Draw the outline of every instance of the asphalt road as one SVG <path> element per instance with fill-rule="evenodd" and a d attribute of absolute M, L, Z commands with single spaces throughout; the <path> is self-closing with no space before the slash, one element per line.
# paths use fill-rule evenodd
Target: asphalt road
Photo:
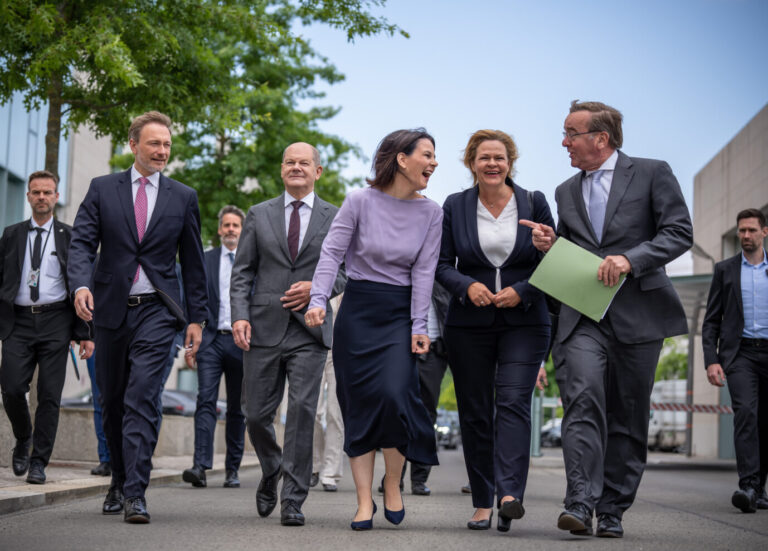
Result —
<path fill-rule="evenodd" d="M 383 550 L 469 550 L 502 549 L 506 550 L 613 549 L 675 550 L 764 549 L 768 543 L 768 510 L 747 516 L 730 506 L 730 496 L 737 484 L 734 470 L 683 468 L 648 469 L 635 504 L 624 517 L 625 539 L 619 540 L 574 537 L 555 528 L 565 486 L 564 471 L 554 462 L 534 464 L 531 470 L 525 504 L 528 513 L 505 534 L 492 530 L 484 532 L 471 532 L 464 527 L 473 510 L 470 496 L 461 495 L 458 488 L 467 481 L 460 450 L 440 452 L 441 466 L 434 469 L 429 483 L 434 493 L 429 498 L 405 494 L 406 519 L 398 528 L 384 521 L 381 496 L 375 498 L 379 506 L 372 532 L 353 532 L 348 528 L 355 509 L 354 487 L 348 470 L 336 494 L 313 488 L 304 507 L 308 525 L 297 529 L 279 526 L 279 508 L 267 520 L 257 517 L 254 494 L 261 474 L 256 468 L 242 473 L 242 489 L 223 489 L 221 476 L 210 477 L 208 489 L 195 489 L 184 483 L 149 488 L 147 496 L 152 523 L 148 525 L 127 525 L 121 518 L 100 515 L 101 498 L 92 498 L 0 516 L 0 551 L 149 549 L 187 550 L 245 549 L 266 550 L 311 549 L 315 551 L 348 549 Z M 380 455 L 377 459 L 378 480 L 384 467 Z"/>

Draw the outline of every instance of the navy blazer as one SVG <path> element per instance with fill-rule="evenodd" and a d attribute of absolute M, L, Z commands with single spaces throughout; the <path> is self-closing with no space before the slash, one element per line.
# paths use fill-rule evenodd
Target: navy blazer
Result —
<path fill-rule="evenodd" d="M 741 276 L 742 252 L 716 264 L 710 288 L 705 315 L 702 326 L 702 339 L 705 366 L 717 363 L 721 364 L 723 369 L 727 369 L 735 359 L 739 350 L 744 329 L 744 314 L 741 284 Z"/>
<path fill-rule="evenodd" d="M 161 174 L 156 202 L 143 239 L 139 244 L 135 221 L 130 169 L 124 172 L 98 177 L 93 180 L 76 216 L 70 248 L 68 272 L 72 292 L 81 287 L 91 288 L 92 265 L 98 248 L 101 244 L 99 263 L 93 276 L 94 324 L 109 329 L 117 329 L 126 318 L 128 297 L 139 262 L 161 299 L 177 321 L 177 330 L 183 329 L 187 322 L 181 300 L 180 287 L 175 269 L 177 252 L 182 271 L 187 311 L 191 322 L 200 322 L 208 319 L 206 280 L 200 232 L 200 219 L 196 191 Z"/>
<path fill-rule="evenodd" d="M 477 308 L 467 297 L 467 289 L 473 282 L 480 282 L 493 291 L 495 286 L 496 268 L 486 257 L 481 248 L 478 237 L 477 218 L 478 189 L 476 186 L 461 192 L 450 195 L 443 205 L 444 213 L 441 251 L 436 272 L 436 280 L 453 295 L 448 311 L 446 325 L 459 326 L 490 326 L 494 322 L 497 308 L 492 305 Z M 527 282 L 540 260 L 541 255 L 532 245 L 531 229 L 518 224 L 514 249 L 502 265 L 500 271 L 502 288 L 512 286 L 521 298 L 521 303 L 513 308 L 501 308 L 506 324 L 513 325 L 551 325 L 544 294 Z M 527 219 L 553 226 L 554 222 L 544 195 L 540 192 L 533 192 L 533 214 L 530 210 L 527 190 L 507 179 L 507 184 L 513 188 L 519 219 Z"/>

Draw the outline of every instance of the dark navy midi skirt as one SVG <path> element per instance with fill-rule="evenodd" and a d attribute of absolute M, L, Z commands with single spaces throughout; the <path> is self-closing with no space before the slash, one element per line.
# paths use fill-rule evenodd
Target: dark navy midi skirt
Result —
<path fill-rule="evenodd" d="M 337 395 L 344 423 L 345 439 L 344 450 L 352 458 L 379 448 L 397 448 L 409 461 L 433 465 L 437 464 L 435 432 L 428 413 L 420 398 L 418 374 L 415 355 L 411 351 L 411 287 L 350 279 L 347 283 L 343 300 L 334 324 L 333 356 L 337 385 Z"/>

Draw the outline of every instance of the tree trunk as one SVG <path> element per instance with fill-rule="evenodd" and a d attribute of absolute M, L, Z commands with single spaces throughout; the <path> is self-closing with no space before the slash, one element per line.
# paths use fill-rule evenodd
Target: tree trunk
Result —
<path fill-rule="evenodd" d="M 52 79 L 48 94 L 48 108 L 47 131 L 45 139 L 45 169 L 59 176 L 58 172 L 59 166 L 59 150 L 62 122 L 62 77 L 59 75 Z"/>

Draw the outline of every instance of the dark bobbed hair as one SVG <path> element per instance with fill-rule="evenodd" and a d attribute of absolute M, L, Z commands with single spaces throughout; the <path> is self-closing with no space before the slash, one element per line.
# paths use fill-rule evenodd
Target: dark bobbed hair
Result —
<path fill-rule="evenodd" d="M 428 139 L 435 146 L 435 140 L 423 127 L 409 130 L 405 129 L 392 132 L 382 139 L 377 148 L 372 165 L 372 177 L 365 179 L 367 183 L 373 187 L 385 188 L 392 184 L 398 169 L 397 156 L 400 152 L 410 156 L 421 139 Z"/>
<path fill-rule="evenodd" d="M 761 228 L 766 227 L 766 217 L 764 213 L 758 209 L 751 208 L 740 211 L 737 215 L 737 225 L 740 220 L 748 218 L 757 218 L 759 222 Z"/>

